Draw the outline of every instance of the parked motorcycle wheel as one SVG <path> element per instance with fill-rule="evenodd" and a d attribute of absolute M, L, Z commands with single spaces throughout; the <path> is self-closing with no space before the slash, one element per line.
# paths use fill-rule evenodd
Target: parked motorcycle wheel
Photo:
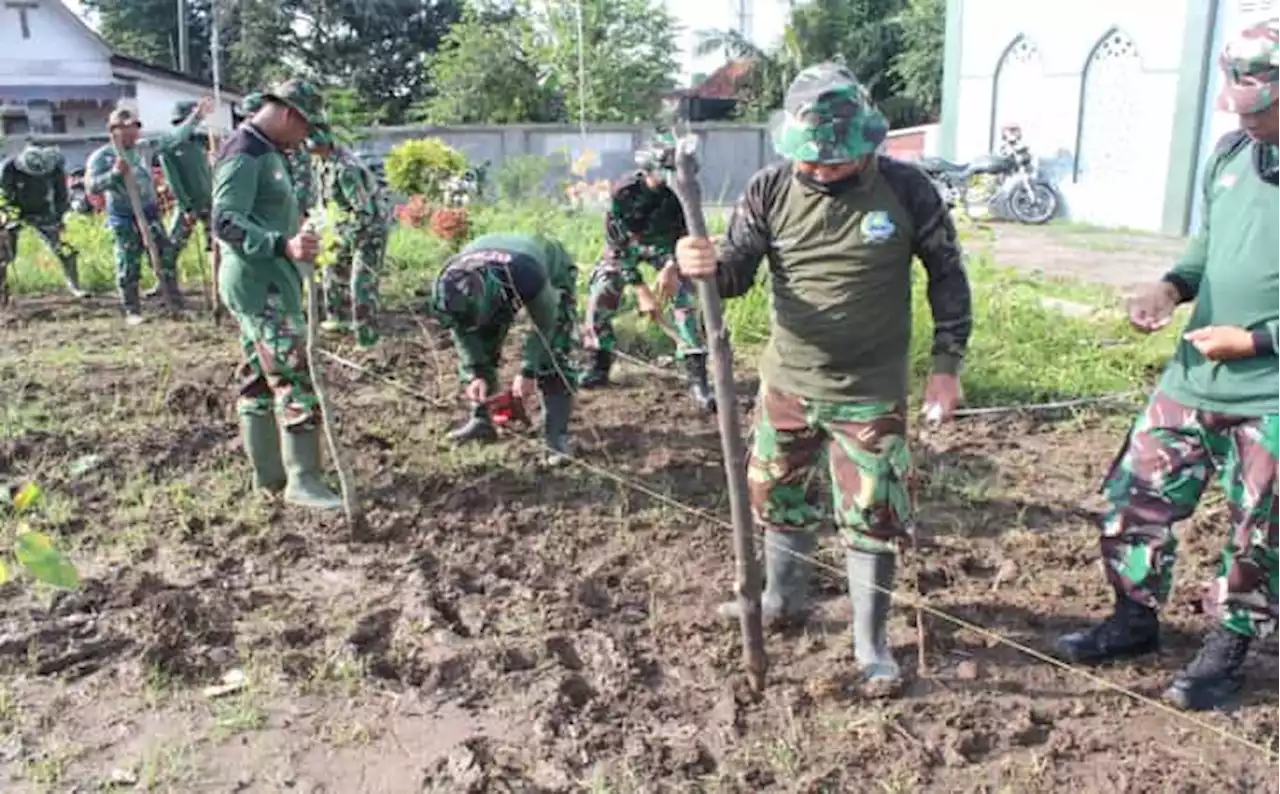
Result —
<path fill-rule="evenodd" d="M 1057 213 L 1059 205 L 1059 198 L 1054 188 L 1044 182 L 1035 181 L 1012 191 L 1007 197 L 1010 214 L 1018 221 L 1030 225 L 1042 225 L 1052 219 Z"/>

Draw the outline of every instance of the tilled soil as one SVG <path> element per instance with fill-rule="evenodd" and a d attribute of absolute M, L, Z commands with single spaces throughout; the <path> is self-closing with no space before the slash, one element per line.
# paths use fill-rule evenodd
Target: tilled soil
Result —
<path fill-rule="evenodd" d="M 828 536 L 815 582 L 822 609 L 806 628 L 769 634 L 769 688 L 757 698 L 743 684 L 738 629 L 716 621 L 715 605 L 731 593 L 734 566 L 717 428 L 685 399 L 677 373 L 624 364 L 613 389 L 583 395 L 575 424 L 577 466 L 543 469 L 536 444 L 514 432 L 482 451 L 452 451 L 443 435 L 462 416 L 451 359 L 436 334 L 398 316 L 380 351 L 366 355 L 325 343 L 366 370 L 325 366 L 343 442 L 367 518 L 354 535 L 339 516 L 319 517 L 252 495 L 234 414 L 235 335 L 206 318 L 125 329 L 107 298 L 81 308 L 59 299 L 21 299 L 0 329 L 0 480 L 38 480 L 47 494 L 38 522 L 56 532 L 83 571 L 83 589 L 59 594 L 21 581 L 4 585 L 0 621 L 0 756 L 4 791 L 357 792 L 909 792 L 1276 792 L 1277 666 L 1274 641 L 1254 649 L 1240 705 L 1193 721 L 1150 704 L 1198 645 L 1200 583 L 1211 577 L 1224 535 L 1225 510 L 1213 505 L 1182 528 L 1180 586 L 1168 612 L 1164 653 L 1084 675 L 1043 661 L 1056 636 L 1106 614 L 1109 599 L 1096 558 L 1096 483 L 1123 436 L 1125 416 L 1077 416 L 1052 423 L 1014 416 L 966 420 L 918 442 L 920 519 L 931 540 L 903 559 L 900 588 L 921 591 L 932 609 L 920 671 L 914 609 L 901 605 L 891 619 L 894 648 L 910 679 L 900 700 L 867 700 L 857 689 L 838 548 Z"/>

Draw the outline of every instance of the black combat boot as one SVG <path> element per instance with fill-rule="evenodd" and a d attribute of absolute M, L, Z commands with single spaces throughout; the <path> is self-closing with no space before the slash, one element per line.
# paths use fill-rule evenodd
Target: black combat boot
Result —
<path fill-rule="evenodd" d="M 707 363 L 707 355 L 703 353 L 686 355 L 685 361 L 689 392 L 701 409 L 712 414 L 716 411 L 716 404 L 714 392 L 708 382 Z"/>
<path fill-rule="evenodd" d="M 1252 638 L 1218 626 L 1208 634 L 1195 658 L 1177 675 L 1173 683 L 1163 694 L 1165 700 L 1182 709 L 1196 711 L 1208 710 L 1221 706 L 1243 688 L 1244 680 L 1242 669 Z"/>
<path fill-rule="evenodd" d="M 1159 650 L 1159 619 L 1155 609 L 1139 603 L 1118 592 L 1113 614 L 1097 625 L 1089 629 L 1062 636 L 1057 643 L 1059 654 L 1066 660 L 1074 663 L 1095 664 L 1151 653 Z"/>
<path fill-rule="evenodd" d="M 483 404 L 473 404 L 470 419 L 461 427 L 450 433 L 451 440 L 456 444 L 464 444 L 470 442 L 491 442 L 497 440 L 497 432 L 492 422 L 488 408 Z"/>
<path fill-rule="evenodd" d="M 595 350 L 592 365 L 580 380 L 580 387 L 586 389 L 593 389 L 605 387 L 610 384 L 610 373 L 613 362 L 613 351 L 601 350 Z"/>

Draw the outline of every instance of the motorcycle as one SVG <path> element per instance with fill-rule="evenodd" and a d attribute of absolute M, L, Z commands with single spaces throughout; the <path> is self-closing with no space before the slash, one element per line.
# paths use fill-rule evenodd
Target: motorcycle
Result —
<path fill-rule="evenodd" d="M 1034 159 L 1025 147 L 1019 147 L 1012 152 L 985 155 L 967 163 L 955 163 L 936 157 L 924 158 L 917 163 L 930 178 L 939 194 L 949 208 L 962 207 L 966 216 L 972 217 L 970 192 L 978 182 L 995 184 L 983 202 L 992 216 L 1005 216 L 1004 207 L 1008 209 L 1007 215 L 1020 222 L 1031 225 L 1045 224 L 1056 215 L 1060 204 L 1060 198 L 1054 185 L 1039 175 Z"/>

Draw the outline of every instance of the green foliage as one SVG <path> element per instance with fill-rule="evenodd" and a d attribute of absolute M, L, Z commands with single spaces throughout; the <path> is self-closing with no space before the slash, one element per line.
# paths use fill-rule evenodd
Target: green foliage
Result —
<path fill-rule="evenodd" d="M 33 512 L 43 493 L 36 483 L 28 483 L 3 501 L 8 503 L 6 510 L 5 537 L 12 537 L 13 557 L 19 565 L 38 581 L 63 589 L 76 589 L 79 585 L 79 577 L 76 568 L 57 548 L 48 536 L 32 529 L 27 519 Z M 11 570 L 4 557 L 0 555 L 0 584 L 9 581 L 11 577 Z"/>
<path fill-rule="evenodd" d="M 493 24 L 479 9 L 468 9 L 462 20 L 453 26 L 445 37 L 438 53 L 428 61 L 428 77 L 435 94 L 412 110 L 416 120 L 432 124 L 551 122 L 563 120 L 563 104 L 537 63 L 533 30 L 527 14 L 517 15 L 503 24 Z"/>
<path fill-rule="evenodd" d="M 585 70 L 584 98 L 587 122 L 649 122 L 660 111 L 662 94 L 674 88 L 678 65 L 675 21 L 664 5 L 647 0 L 582 0 Z M 579 64 L 576 3 L 542 3 L 537 28 L 546 31 L 540 46 L 540 57 L 563 90 L 571 117 L 576 118 L 579 100 Z"/>
<path fill-rule="evenodd" d="M 352 143 L 368 136 L 360 130 L 371 125 L 375 119 L 373 115 L 365 109 L 356 91 L 348 87 L 329 87 L 321 90 L 327 115 L 332 129 L 341 142 Z"/>
<path fill-rule="evenodd" d="M 443 185 L 448 178 L 462 174 L 467 169 L 467 161 L 464 155 L 437 138 L 425 138 L 405 141 L 391 150 L 385 160 L 385 171 L 388 183 L 393 190 L 405 195 L 422 195 L 433 202 L 441 198 Z"/>
<path fill-rule="evenodd" d="M 752 66 L 739 88 L 741 120 L 762 121 L 782 106 L 786 88 L 802 68 L 823 61 L 842 61 L 859 77 L 894 127 L 910 126 L 935 120 L 940 109 L 941 69 L 944 48 L 945 0 L 810 0 L 792 8 L 781 42 L 771 50 L 763 50 L 734 31 L 699 31 L 695 53 L 702 56 L 726 51 L 731 58 L 749 59 Z"/>
<path fill-rule="evenodd" d="M 505 159 L 495 173 L 494 182 L 498 198 L 506 202 L 519 202 L 530 198 L 538 193 L 549 171 L 550 165 L 546 157 L 534 155 L 520 155 Z"/>

